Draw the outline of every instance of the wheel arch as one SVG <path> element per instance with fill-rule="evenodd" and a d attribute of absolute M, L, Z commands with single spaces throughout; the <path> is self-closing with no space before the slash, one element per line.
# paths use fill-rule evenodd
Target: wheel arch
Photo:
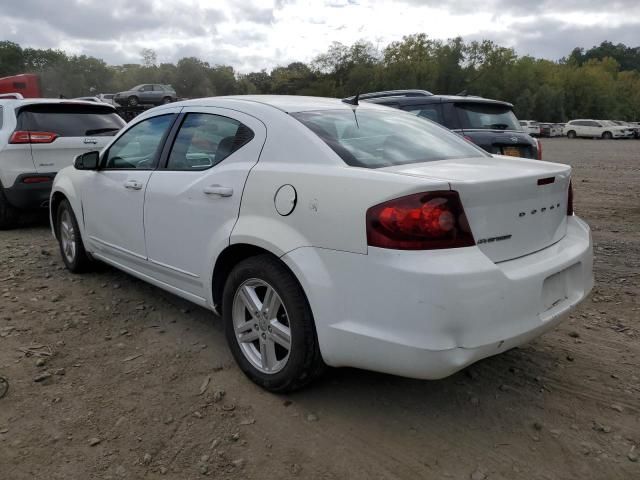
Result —
<path fill-rule="evenodd" d="M 214 266 L 211 280 L 212 298 L 213 306 L 217 313 L 221 314 L 221 310 L 223 293 L 227 278 L 234 267 L 242 261 L 254 256 L 265 255 L 269 255 L 285 266 L 302 287 L 302 285 L 299 279 L 286 263 L 281 260 L 279 255 L 263 247 L 248 243 L 236 243 L 228 246 L 218 255 Z"/>
<path fill-rule="evenodd" d="M 80 229 L 80 233 L 84 241 L 84 219 L 81 202 L 77 195 L 71 178 L 63 174 L 58 174 L 55 179 L 50 198 L 49 213 L 50 224 L 53 235 L 57 240 L 57 213 L 59 205 L 62 201 L 67 200 L 70 204 L 77 221 Z"/>

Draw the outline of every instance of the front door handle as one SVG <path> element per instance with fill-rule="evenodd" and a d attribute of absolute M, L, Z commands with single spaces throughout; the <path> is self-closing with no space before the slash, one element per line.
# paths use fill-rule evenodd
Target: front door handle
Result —
<path fill-rule="evenodd" d="M 143 186 L 143 184 L 142 183 L 135 180 L 128 180 L 124 183 L 124 187 L 128 189 L 135 190 L 141 190 Z"/>
<path fill-rule="evenodd" d="M 233 195 L 233 189 L 229 187 L 225 187 L 220 185 L 211 185 L 204 188 L 203 192 L 207 195 L 217 195 L 221 197 L 229 197 Z"/>

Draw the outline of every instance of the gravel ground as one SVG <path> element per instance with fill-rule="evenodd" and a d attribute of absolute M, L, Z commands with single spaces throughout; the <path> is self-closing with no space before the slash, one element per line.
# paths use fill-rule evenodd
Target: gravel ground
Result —
<path fill-rule="evenodd" d="M 274 396 L 252 385 L 235 366 L 225 344 L 220 321 L 210 313 L 108 267 L 77 277 L 64 270 L 56 247 L 44 222 L 0 234 L 0 375 L 9 381 L 9 391 L 0 401 L 0 479 L 146 479 L 165 478 L 268 479 L 272 478 L 365 479 L 633 479 L 640 478 L 640 294 L 640 141 L 609 141 L 544 139 L 545 158 L 573 165 L 576 211 L 592 225 L 596 252 L 594 293 L 558 329 L 527 345 L 481 362 L 442 381 L 417 381 L 350 369 L 333 370 L 311 388 L 289 396 Z"/>

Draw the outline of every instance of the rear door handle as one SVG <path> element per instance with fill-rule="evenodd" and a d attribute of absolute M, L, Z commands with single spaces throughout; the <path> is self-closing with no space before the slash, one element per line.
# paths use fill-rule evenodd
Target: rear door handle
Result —
<path fill-rule="evenodd" d="M 229 187 L 225 187 L 220 185 L 211 185 L 204 188 L 203 192 L 207 195 L 217 195 L 221 197 L 229 197 L 233 195 L 233 189 Z"/>
<path fill-rule="evenodd" d="M 128 180 L 124 183 L 124 187 L 128 189 L 135 190 L 141 190 L 143 186 L 143 184 L 142 183 L 135 180 Z"/>

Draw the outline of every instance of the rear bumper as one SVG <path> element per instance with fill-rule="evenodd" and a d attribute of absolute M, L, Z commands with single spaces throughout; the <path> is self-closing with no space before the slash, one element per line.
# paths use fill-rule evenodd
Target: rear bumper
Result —
<path fill-rule="evenodd" d="M 553 327 L 588 294 L 592 287 L 592 242 L 588 226 L 575 216 L 568 220 L 568 234 L 559 242 L 543 250 L 518 259 L 494 264 L 477 247 L 425 252 L 396 251 L 372 248 L 364 255 L 308 247 L 293 251 L 283 257 L 302 283 L 313 311 L 323 358 L 329 365 L 356 367 L 410 377 L 432 379 L 444 377 L 480 359 L 497 354 L 533 339 Z"/>
<path fill-rule="evenodd" d="M 10 204 L 16 208 L 23 209 L 30 209 L 47 208 L 49 204 L 49 198 L 56 173 L 26 173 L 18 176 L 12 186 L 4 189 L 5 196 Z M 24 183 L 24 180 L 30 177 L 49 178 L 49 181 L 37 183 Z"/>

